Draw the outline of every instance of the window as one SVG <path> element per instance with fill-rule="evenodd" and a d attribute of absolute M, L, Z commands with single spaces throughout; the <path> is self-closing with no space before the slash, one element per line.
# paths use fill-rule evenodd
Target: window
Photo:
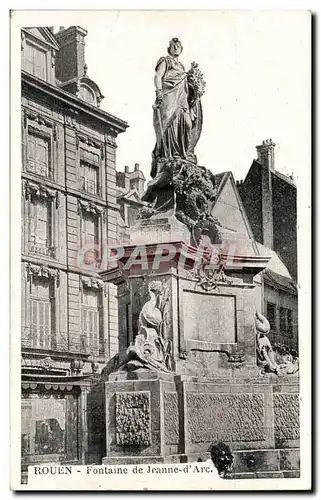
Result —
<path fill-rule="evenodd" d="M 268 302 L 267 303 L 267 318 L 270 324 L 271 331 L 276 329 L 276 305 L 272 303 Z"/>
<path fill-rule="evenodd" d="M 289 336 L 292 337 L 293 335 L 293 319 L 292 310 L 288 309 L 287 312 L 287 331 Z"/>
<path fill-rule="evenodd" d="M 82 297 L 82 337 L 81 346 L 82 350 L 93 353 L 91 354 L 97 355 L 104 352 L 103 333 L 103 316 L 101 292 L 97 289 L 84 287 Z"/>
<path fill-rule="evenodd" d="M 99 154 L 80 148 L 80 177 L 81 189 L 87 192 L 95 195 L 100 194 L 99 177 L 99 166 L 100 158 Z"/>
<path fill-rule="evenodd" d="M 33 197 L 30 202 L 29 227 L 29 240 L 30 246 L 29 248 L 32 253 L 54 257 L 54 249 L 52 245 L 52 201 L 49 199 L 34 198 Z"/>
<path fill-rule="evenodd" d="M 27 148 L 27 170 L 33 173 L 44 176 L 49 177 L 51 173 L 50 154 L 51 154 L 50 147 L 50 139 L 29 131 L 28 135 Z"/>
<path fill-rule="evenodd" d="M 137 209 L 130 207 L 128 207 L 128 226 L 130 227 L 134 225 L 136 220 L 137 214 Z"/>
<path fill-rule="evenodd" d="M 81 85 L 79 91 L 78 96 L 85 101 L 91 104 L 96 105 L 96 100 L 94 92 L 92 90 L 85 86 Z"/>
<path fill-rule="evenodd" d="M 100 263 L 98 261 L 100 255 L 99 246 L 99 220 L 97 215 L 92 213 L 83 212 L 82 223 L 82 248 L 84 252 L 84 264 L 88 266 L 92 265 L 94 266 Z"/>
<path fill-rule="evenodd" d="M 48 79 L 47 78 L 46 57 L 46 52 L 28 43 L 26 43 L 24 48 L 22 66 L 23 70 L 24 70 L 44 80 Z"/>
<path fill-rule="evenodd" d="M 85 247 L 89 249 L 91 246 L 93 250 L 97 246 L 99 242 L 98 227 L 98 217 L 94 214 L 84 212 L 82 220 L 82 242 Z"/>
<path fill-rule="evenodd" d="M 35 455 L 63 454 L 65 450 L 66 410 L 66 399 L 54 399 L 46 398 L 39 398 L 35 399 L 23 399 L 21 407 L 21 450 L 22 456 Z"/>
<path fill-rule="evenodd" d="M 44 278 L 38 278 L 34 277 L 31 281 L 30 306 L 30 318 L 31 332 L 32 346 L 36 348 L 42 348 L 51 349 L 51 337 L 53 329 L 54 319 L 54 293 L 52 280 Z"/>
<path fill-rule="evenodd" d="M 281 333 L 285 334 L 287 330 L 287 311 L 284 307 L 280 307 L 280 333 L 283 334 Z"/>
<path fill-rule="evenodd" d="M 293 333 L 293 317 L 292 310 L 282 307 L 280 307 L 280 334 L 288 337 L 292 337 Z"/>

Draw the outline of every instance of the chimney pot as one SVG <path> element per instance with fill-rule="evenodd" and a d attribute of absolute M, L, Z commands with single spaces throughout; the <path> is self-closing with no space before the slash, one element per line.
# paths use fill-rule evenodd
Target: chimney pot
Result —
<path fill-rule="evenodd" d="M 125 165 L 124 169 L 125 173 L 129 173 L 129 166 Z"/>
<path fill-rule="evenodd" d="M 139 165 L 140 167 L 139 163 L 135 163 L 134 167 L 134 171 L 139 171 Z"/>
<path fill-rule="evenodd" d="M 271 170 L 275 170 L 275 156 L 274 152 L 275 144 L 272 140 L 273 139 L 265 139 L 267 140 L 263 140 L 261 145 L 257 146 L 256 145 L 257 153 L 257 159 L 261 164 L 265 166 L 269 169 Z"/>

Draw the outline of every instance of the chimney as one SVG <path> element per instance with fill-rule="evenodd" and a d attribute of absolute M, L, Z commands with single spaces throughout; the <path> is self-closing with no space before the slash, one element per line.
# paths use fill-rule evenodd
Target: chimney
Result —
<path fill-rule="evenodd" d="M 139 163 L 135 163 L 134 166 L 134 171 L 128 175 L 130 175 L 130 188 L 132 189 L 136 189 L 141 198 L 144 192 L 145 178 L 145 177 L 143 173 L 140 169 L 140 167 Z"/>
<path fill-rule="evenodd" d="M 124 172 L 117 172 L 116 176 L 117 182 L 117 186 L 118 186 L 124 189 L 126 193 L 130 190 L 130 184 L 129 171 L 129 167 L 125 165 Z"/>
<path fill-rule="evenodd" d="M 88 34 L 86 30 L 78 26 L 72 26 L 65 29 L 60 29 L 55 36 L 61 48 L 57 53 L 56 62 L 56 77 L 59 81 L 64 82 L 84 76 L 85 58 L 85 36 Z"/>
<path fill-rule="evenodd" d="M 275 171 L 275 160 L 274 153 L 275 143 L 270 139 L 262 142 L 262 145 L 256 146 L 258 156 L 257 160 L 264 168 L 262 168 L 261 180 L 262 206 L 262 225 L 263 245 L 269 248 L 273 249 L 274 245 L 273 226 L 273 204 L 272 181 L 272 177 L 271 172 Z"/>
<path fill-rule="evenodd" d="M 263 140 L 262 145 L 256 146 L 257 152 L 257 159 L 259 163 L 266 167 L 270 170 L 274 171 L 275 169 L 275 152 L 274 154 L 275 143 L 270 139 L 266 139 L 268 140 Z"/>

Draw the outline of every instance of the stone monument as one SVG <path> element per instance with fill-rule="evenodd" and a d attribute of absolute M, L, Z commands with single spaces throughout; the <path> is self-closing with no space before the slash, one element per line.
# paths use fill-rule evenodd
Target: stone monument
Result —
<path fill-rule="evenodd" d="M 107 464 L 184 462 L 209 458 L 211 448 L 215 442 L 225 443 L 233 452 L 233 469 L 229 477 L 297 477 L 299 473 L 299 419 L 298 362 L 294 359 L 279 360 L 268 339 L 269 323 L 257 309 L 257 277 L 265 268 L 270 258 L 257 255 L 235 255 L 232 263 L 222 251 L 213 258 L 213 249 L 220 246 L 220 222 L 211 216 L 211 204 L 216 196 L 215 178 L 207 168 L 198 165 L 194 150 L 202 130 L 202 111 L 201 100 L 205 87 L 202 73 L 195 62 L 187 73 L 179 60 L 183 44 L 175 37 L 168 46 L 168 55 L 157 62 L 155 74 L 156 100 L 153 109 L 156 144 L 152 154 L 151 180 L 144 195 L 147 206 L 141 210 L 140 217 L 131 234 L 131 244 L 125 247 L 116 265 L 101 272 L 102 280 L 118 285 L 120 320 L 120 335 L 127 339 L 128 348 L 109 361 L 103 373 L 105 392 L 106 428 L 106 455 L 102 462 Z"/>

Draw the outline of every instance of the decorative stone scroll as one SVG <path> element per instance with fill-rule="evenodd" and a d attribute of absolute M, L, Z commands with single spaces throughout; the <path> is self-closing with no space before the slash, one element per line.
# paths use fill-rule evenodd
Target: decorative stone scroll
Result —
<path fill-rule="evenodd" d="M 81 288 L 84 286 L 88 288 L 100 289 L 104 289 L 104 282 L 100 279 L 99 279 L 92 277 L 86 277 L 82 276 L 80 279 L 80 284 Z"/>
<path fill-rule="evenodd" d="M 92 202 L 89 202 L 84 200 L 78 199 L 78 213 L 84 212 L 91 213 L 98 216 L 103 216 L 105 219 L 106 212 L 104 208 Z"/>
<path fill-rule="evenodd" d="M 217 289 L 219 284 L 224 284 L 231 285 L 233 282 L 233 280 L 225 275 L 224 268 L 225 270 L 225 263 L 224 259 L 220 258 L 217 268 L 212 268 L 205 263 L 201 263 L 197 268 L 193 276 L 198 280 L 198 285 L 205 291 L 212 291 Z"/>
<path fill-rule="evenodd" d="M 35 198 L 42 200 L 48 200 L 55 201 L 55 207 L 58 208 L 60 204 L 59 197 L 59 191 L 51 189 L 46 186 L 27 180 L 23 180 L 23 187 L 22 192 L 24 196 L 28 199 Z"/>
<path fill-rule="evenodd" d="M 43 358 L 39 359 L 32 359 L 26 358 L 22 356 L 21 361 L 21 367 L 24 368 L 39 368 L 43 370 L 44 371 L 48 371 L 52 369 L 54 367 L 55 363 L 50 356 L 47 356 Z"/>
<path fill-rule="evenodd" d="M 27 124 L 27 119 L 34 121 L 39 125 L 41 126 L 45 126 L 49 128 L 55 128 L 55 124 L 51 121 L 42 116 L 40 113 L 33 112 L 29 110 L 24 110 L 24 123 L 25 127 Z"/>
<path fill-rule="evenodd" d="M 40 361 L 39 359 L 39 367 L 43 369 L 45 371 L 49 371 L 52 367 L 54 363 L 52 359 L 48 356 L 44 358 L 43 357 Z"/>
<path fill-rule="evenodd" d="M 43 265 L 37 265 L 29 263 L 28 263 L 26 267 L 27 275 L 30 278 L 34 276 L 38 277 L 42 277 L 48 279 L 54 279 L 56 283 L 57 286 L 59 286 L 60 279 L 59 274 L 59 270 L 57 269 L 53 269 L 47 266 Z"/>
<path fill-rule="evenodd" d="M 119 446 L 132 446 L 143 447 L 150 446 L 151 442 L 151 421 L 150 398 L 150 393 L 146 391 L 147 392 L 124 392 L 115 394 L 116 404 L 116 444 Z"/>
<path fill-rule="evenodd" d="M 101 150 L 102 144 L 103 143 L 96 141 L 90 137 L 84 135 L 78 134 L 77 133 L 79 141 L 91 147 L 94 147 Z"/>

